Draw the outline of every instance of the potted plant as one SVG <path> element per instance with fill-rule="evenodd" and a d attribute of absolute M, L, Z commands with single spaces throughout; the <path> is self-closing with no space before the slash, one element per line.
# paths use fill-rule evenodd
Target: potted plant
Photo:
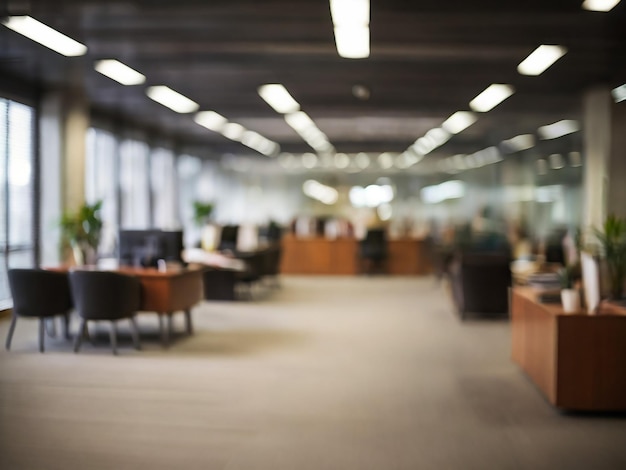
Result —
<path fill-rule="evenodd" d="M 213 211 L 214 206 L 212 202 L 193 201 L 194 218 L 194 222 L 200 227 L 207 223 Z"/>
<path fill-rule="evenodd" d="M 75 212 L 66 212 L 60 220 L 63 242 L 71 247 L 76 265 L 96 264 L 97 259 L 97 251 L 100 239 L 101 230 L 103 224 L 100 215 L 100 211 L 102 204 L 101 200 L 91 204 L 85 203 Z"/>
<path fill-rule="evenodd" d="M 622 298 L 624 285 L 626 278 L 626 219 L 619 218 L 614 215 L 609 215 L 603 225 L 602 230 L 595 229 L 595 234 L 601 246 L 603 256 L 605 259 L 610 285 L 610 295 L 613 300 L 619 300 Z"/>
<path fill-rule="evenodd" d="M 580 311 L 580 295 L 578 290 L 574 286 L 576 267 L 572 265 L 567 265 L 559 270 L 559 277 L 561 285 L 561 299 L 563 308 L 565 312 L 570 313 Z"/>
<path fill-rule="evenodd" d="M 194 221 L 199 228 L 200 226 L 200 246 L 206 251 L 212 251 L 217 247 L 218 237 L 217 227 L 209 223 L 210 217 L 214 208 L 213 202 L 193 201 Z"/>

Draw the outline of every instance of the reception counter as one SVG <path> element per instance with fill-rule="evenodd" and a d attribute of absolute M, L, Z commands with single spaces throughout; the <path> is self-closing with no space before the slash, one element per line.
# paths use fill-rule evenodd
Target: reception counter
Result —
<path fill-rule="evenodd" d="M 283 252 L 281 266 L 281 273 L 288 274 L 352 275 L 359 274 L 358 240 L 351 238 L 340 238 L 332 240 L 321 237 L 302 238 L 289 234 L 283 237 L 282 244 Z M 388 240 L 388 257 L 386 265 L 386 273 L 393 275 L 425 275 L 431 273 L 430 255 L 425 241 L 414 239 Z"/>
<path fill-rule="evenodd" d="M 626 411 L 626 309 L 616 308 L 612 312 L 593 315 L 582 313 L 565 313 L 560 304 L 537 303 L 535 291 L 528 287 L 515 287 L 512 293 L 511 308 L 512 360 L 516 362 L 552 404 L 561 409 L 588 411 Z"/>

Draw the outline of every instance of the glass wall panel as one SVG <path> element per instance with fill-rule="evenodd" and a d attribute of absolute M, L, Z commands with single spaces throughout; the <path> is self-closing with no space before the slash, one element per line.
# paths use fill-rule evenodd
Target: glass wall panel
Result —
<path fill-rule="evenodd" d="M 149 167 L 149 148 L 147 144 L 139 140 L 127 139 L 120 144 L 120 178 L 121 200 L 121 227 L 125 229 L 149 229 L 150 225 Z"/>
<path fill-rule="evenodd" d="M 33 108 L 10 100 L 0 99 L 0 231 L 0 308 L 7 308 L 11 301 L 6 272 L 10 267 L 32 267 L 34 263 L 34 241 L 33 222 L 34 218 L 33 195 L 34 186 L 33 181 L 33 126 L 34 112 Z"/>

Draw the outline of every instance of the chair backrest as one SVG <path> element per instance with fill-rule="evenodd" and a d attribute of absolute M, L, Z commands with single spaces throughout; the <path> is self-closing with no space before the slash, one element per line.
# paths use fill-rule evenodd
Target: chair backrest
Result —
<path fill-rule="evenodd" d="M 8 277 L 13 303 L 13 311 L 20 316 L 44 317 L 68 313 L 73 307 L 67 273 L 36 269 L 14 268 L 8 270 Z"/>
<path fill-rule="evenodd" d="M 385 257 L 387 254 L 387 241 L 385 229 L 368 229 L 365 239 L 360 242 L 360 257 Z"/>
<path fill-rule="evenodd" d="M 138 278 L 120 273 L 101 271 L 76 270 L 69 273 L 72 294 L 77 311 L 82 318 L 96 320 L 111 320 L 129 317 L 140 309 L 141 301 L 141 284 Z"/>

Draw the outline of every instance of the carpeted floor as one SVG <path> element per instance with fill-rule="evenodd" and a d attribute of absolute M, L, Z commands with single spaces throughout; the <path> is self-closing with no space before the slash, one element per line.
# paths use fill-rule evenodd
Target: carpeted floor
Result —
<path fill-rule="evenodd" d="M 158 344 L 156 315 L 141 314 L 143 351 L 133 351 L 125 324 L 120 324 L 120 356 L 110 355 L 106 326 L 102 324 L 96 345 L 85 344 L 77 356 L 63 339 L 48 339 L 46 354 L 37 353 L 37 321 L 19 320 L 11 352 L 0 351 L 0 469 L 189 470 L 195 469 L 256 470 L 357 469 L 626 469 L 626 417 L 622 415 L 567 415 L 554 410 L 511 361 L 508 321 L 475 319 L 461 323 L 454 314 L 443 289 L 430 278 L 331 277 L 287 277 L 279 291 L 253 302 L 213 302 L 200 305 L 193 312 L 196 331 L 190 338 L 180 333 L 167 351 Z M 5 338 L 9 321 L 1 321 L 0 338 Z M 182 314 L 175 326 L 182 331 Z"/>

